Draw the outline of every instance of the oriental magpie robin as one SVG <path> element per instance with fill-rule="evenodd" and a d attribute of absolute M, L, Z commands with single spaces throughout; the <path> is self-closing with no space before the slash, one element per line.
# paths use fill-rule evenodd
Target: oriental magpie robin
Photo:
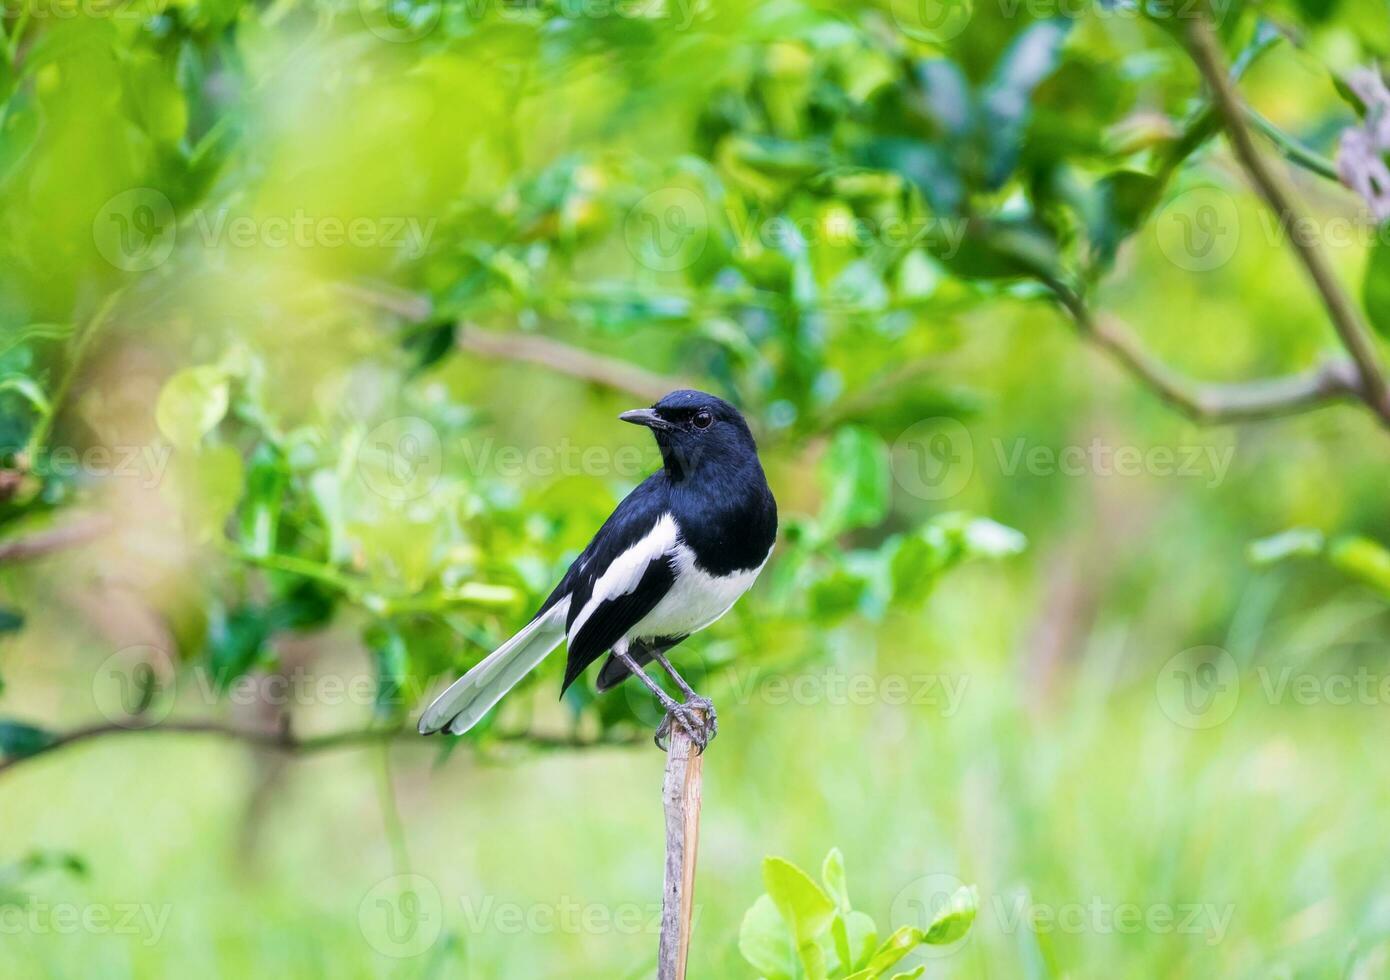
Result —
<path fill-rule="evenodd" d="M 682 680 L 665 655 L 670 648 L 723 616 L 756 579 L 772 551 L 777 529 L 776 505 L 762 469 L 750 429 L 736 408 L 714 396 L 694 390 L 677 390 L 650 408 L 624 412 L 620 419 L 652 429 L 664 464 L 622 500 L 527 626 L 454 683 L 424 711 L 418 731 L 464 733 L 564 640 L 569 652 L 561 694 L 605 651 L 611 651 L 596 680 L 599 691 L 608 690 L 635 673 L 668 711 L 657 733 L 658 745 L 675 719 L 702 749 L 718 730 L 713 705 Z M 662 666 L 687 697 L 677 705 L 642 668 L 653 660 Z"/>

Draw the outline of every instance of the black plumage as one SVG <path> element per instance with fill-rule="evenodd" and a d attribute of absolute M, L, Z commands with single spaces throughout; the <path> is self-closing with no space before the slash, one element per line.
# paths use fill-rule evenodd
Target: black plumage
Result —
<path fill-rule="evenodd" d="M 776 504 L 760 464 L 753 436 L 741 414 L 729 403 L 703 392 L 680 389 L 651 407 L 622 414 L 624 420 L 652 428 L 664 463 L 622 501 L 542 605 L 529 626 L 444 693 L 422 716 L 421 731 L 465 730 L 563 638 L 569 641 L 563 692 L 605 651 L 613 651 L 599 675 L 598 688 L 605 691 L 636 671 L 665 705 L 669 700 L 640 668 L 655 659 L 664 666 L 691 699 L 697 697 L 664 658 L 664 652 L 721 616 L 752 583 L 771 552 L 777 529 Z M 685 724 L 689 719 L 672 702 L 667 708 Z"/>

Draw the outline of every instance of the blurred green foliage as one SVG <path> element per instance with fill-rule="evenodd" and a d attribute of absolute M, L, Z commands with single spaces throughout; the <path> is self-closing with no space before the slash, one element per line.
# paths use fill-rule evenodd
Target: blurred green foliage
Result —
<path fill-rule="evenodd" d="M 367 704 L 320 697 L 251 720 L 321 731 L 394 732 L 434 681 L 464 671 L 524 622 L 615 502 L 657 462 L 653 448 L 611 420 L 655 383 L 692 383 L 735 399 L 752 418 L 784 516 L 775 563 L 727 622 L 681 651 L 733 726 L 717 745 L 714 839 L 730 853 L 694 953 L 703 975 L 741 975 L 739 916 L 757 891 L 758 856 L 850 839 L 878 907 L 924 867 L 982 883 L 981 921 L 944 968 L 954 975 L 1377 975 L 1387 961 L 1386 884 L 1364 859 L 1385 810 L 1381 718 L 1279 703 L 1265 679 L 1287 669 L 1323 677 L 1384 670 L 1390 566 L 1383 431 L 1354 406 L 1271 424 L 1196 432 L 1130 377 L 1104 374 L 1054 322 L 1061 295 L 1135 319 L 1157 356 L 1201 377 L 1262 377 L 1300 369 L 1336 347 L 1323 310 L 1234 168 L 1183 36 L 1197 5 L 1020 3 L 598 2 L 25 0 L 5 3 L 0 42 L 0 549 L 98 516 L 104 536 L 46 561 L 0 560 L 0 765 L 48 750 L 59 732 L 91 723 L 107 658 L 141 650 L 131 725 L 157 724 L 167 709 L 243 722 L 239 687 L 349 654 L 369 665 Z M 438 850 L 452 895 L 528 878 L 533 903 L 570 889 L 612 897 L 651 882 L 617 860 L 650 796 L 578 758 L 532 785 L 451 759 L 453 799 L 375 813 L 344 768 L 285 792 L 320 842 L 282 823 L 271 884 L 226 886 L 205 855 L 266 818 L 247 764 L 206 746 L 190 756 L 124 740 L 70 778 L 33 766 L 2 778 L 34 780 L 1 824 L 16 863 L 0 870 L 6 895 L 71 847 L 89 856 L 91 901 L 118 901 L 122 884 L 191 910 L 180 941 L 96 948 L 66 972 L 134 977 L 186 970 L 185 950 L 226 972 L 322 975 L 536 975 L 567 958 L 607 978 L 638 967 L 650 937 L 550 937 L 546 944 L 453 931 L 421 962 L 366 952 L 352 911 L 371 884 L 338 865 L 362 840 L 376 877 L 407 868 L 400 825 Z M 1388 319 L 1386 244 L 1355 198 L 1328 180 L 1341 133 L 1376 121 L 1346 79 L 1390 53 L 1385 0 L 1229 3 L 1211 11 L 1264 152 L 1287 158 L 1319 227 L 1357 230 L 1331 257 L 1381 334 Z M 782 975 L 749 948 L 794 950 L 785 975 L 877 975 L 867 914 L 850 908 L 836 851 L 821 883 L 772 858 L 743 929 L 743 956 L 767 978 Z M 654 720 L 642 692 L 597 697 L 582 683 L 554 710 L 555 661 L 468 738 L 482 766 L 517 744 L 637 739 Z M 1230 903 L 1236 938 L 1048 934 L 1001 923 L 1001 901 L 1015 893 L 1052 907 L 1090 900 Z M 767 678 L 918 676 L 924 665 L 970 679 L 962 715 L 922 705 L 769 704 Z M 1244 704 L 1224 726 L 1194 732 L 1155 713 L 1154 676 L 1183 651 L 1217 643 L 1243 678 Z M 1095 444 L 1237 464 L 1125 476 L 1094 455 L 1078 474 L 1056 461 Z M 88 803 L 114 795 L 180 798 L 191 812 L 129 819 Z M 1240 239 L 1219 261 L 1190 245 L 1211 216 L 1191 200 L 1211 201 Z M 514 820 L 533 836 L 453 861 L 456 829 L 483 840 Z M 6 973 L 57 967 L 43 935 L 22 938 Z M 242 887 L 274 906 L 262 922 L 239 912 Z M 897 946 L 934 942 L 922 921 Z M 120 833 L 80 823 L 93 809 Z"/>

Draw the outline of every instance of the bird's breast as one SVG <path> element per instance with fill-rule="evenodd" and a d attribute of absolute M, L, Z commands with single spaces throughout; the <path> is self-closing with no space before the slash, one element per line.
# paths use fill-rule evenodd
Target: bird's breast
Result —
<path fill-rule="evenodd" d="M 692 549 L 683 544 L 676 547 L 669 558 L 675 573 L 675 580 L 670 590 L 646 616 L 635 625 L 628 635 L 637 638 L 648 638 L 689 635 L 708 626 L 723 616 L 752 585 L 766 564 L 767 556 L 754 568 L 739 570 L 726 575 L 712 574 L 699 567 Z"/>

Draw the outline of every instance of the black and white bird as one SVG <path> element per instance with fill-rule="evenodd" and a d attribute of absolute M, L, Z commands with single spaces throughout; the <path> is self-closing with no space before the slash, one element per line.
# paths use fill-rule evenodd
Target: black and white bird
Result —
<path fill-rule="evenodd" d="M 652 429 L 664 463 L 621 502 L 527 626 L 454 683 L 425 710 L 418 725 L 421 734 L 466 732 L 564 640 L 568 644 L 568 658 L 561 694 L 605 651 L 611 651 L 597 678 L 598 691 L 607 691 L 634 674 L 652 691 L 668 713 L 657 733 L 658 745 L 675 719 L 702 749 L 718 730 L 712 703 L 698 695 L 673 668 L 665 653 L 692 634 L 717 621 L 752 586 L 771 553 L 777 530 L 776 504 L 761 467 L 753 437 L 739 410 L 715 396 L 694 390 L 677 390 L 650 408 L 624 412 L 620 419 Z M 642 668 L 655 660 L 685 693 L 686 701 L 678 705 Z"/>

